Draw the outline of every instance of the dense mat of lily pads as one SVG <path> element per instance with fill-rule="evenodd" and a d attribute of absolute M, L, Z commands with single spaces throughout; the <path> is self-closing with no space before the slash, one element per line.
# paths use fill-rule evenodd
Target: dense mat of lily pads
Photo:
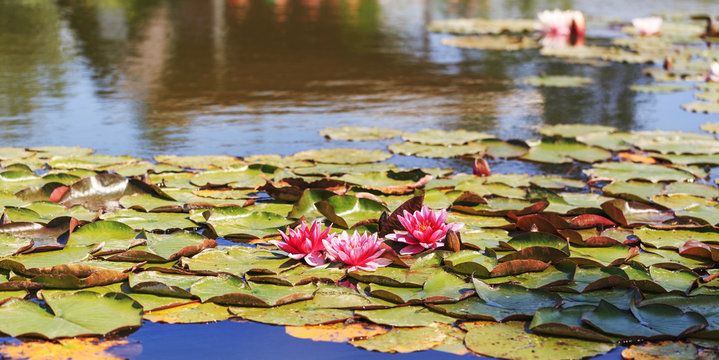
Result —
<path fill-rule="evenodd" d="M 586 19 L 580 11 L 547 10 L 539 13 L 537 20 L 527 19 L 454 19 L 435 21 L 429 27 L 429 31 L 449 33 L 462 36 L 444 37 L 442 43 L 449 46 L 478 50 L 511 51 L 537 49 L 541 55 L 558 58 L 574 64 L 581 63 L 604 67 L 610 62 L 656 65 L 644 69 L 644 73 L 653 79 L 655 83 L 633 85 L 630 90 L 640 92 L 668 92 L 698 90 L 695 94 L 697 100 L 681 106 L 688 111 L 706 113 L 719 113 L 719 56 L 715 45 L 719 37 L 711 16 L 698 14 L 661 14 L 651 17 L 634 19 L 631 24 L 594 18 Z M 593 79 L 565 74 L 540 74 L 521 80 L 526 84 L 537 86 L 562 87 L 577 87 L 592 83 Z M 614 37 L 609 44 L 601 39 L 585 39 L 585 27 L 606 28 L 619 26 L 626 36 Z"/>
<path fill-rule="evenodd" d="M 0 332 L 10 336 L 52 339 L 88 335 L 125 334 L 147 322 L 198 323 L 237 318 L 285 327 L 292 336 L 349 343 L 360 348 L 394 353 L 431 349 L 460 354 L 469 352 L 500 358 L 577 358 L 606 353 L 623 341 L 683 340 L 629 347 L 626 353 L 680 352 L 708 357 L 719 339 L 719 230 L 719 188 L 706 181 L 710 168 L 719 165 L 719 142 L 710 134 L 654 131 L 627 133 L 606 126 L 558 125 L 539 128 L 542 139 L 505 141 L 481 132 L 428 130 L 412 133 L 393 130 L 357 128 L 324 129 L 321 133 L 331 139 L 371 141 L 399 137 L 389 151 L 335 148 L 307 151 L 289 156 L 156 156 L 153 162 L 126 156 L 97 155 L 90 149 L 72 147 L 0 148 L 0 204 L 3 210 L 0 231 Z M 585 169 L 579 179 L 553 175 L 493 174 L 487 164 L 501 159 L 577 165 Z M 401 169 L 386 161 L 393 153 L 438 158 L 462 158 L 475 162 L 474 174 L 456 173 L 451 169 Z"/>

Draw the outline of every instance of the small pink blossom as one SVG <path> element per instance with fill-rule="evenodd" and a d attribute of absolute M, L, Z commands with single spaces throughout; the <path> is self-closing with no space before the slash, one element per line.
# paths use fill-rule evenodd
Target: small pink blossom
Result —
<path fill-rule="evenodd" d="M 537 14 L 538 19 L 545 33 L 550 36 L 570 36 L 573 32 L 576 37 L 584 37 L 585 31 L 585 22 L 583 14 L 579 11 L 573 10 L 563 10 L 556 9 L 552 10 L 546 10 L 542 11 Z"/>
<path fill-rule="evenodd" d="M 369 271 L 375 271 L 378 267 L 387 266 L 393 261 L 380 257 L 385 251 L 379 248 L 382 242 L 377 236 L 377 234 L 371 234 L 354 232 L 351 236 L 344 230 L 340 235 L 323 240 L 328 258 L 333 261 L 340 261 L 349 266 L 348 271 L 362 270 Z"/>
<path fill-rule="evenodd" d="M 296 260 L 304 259 L 307 264 L 311 266 L 318 266 L 324 264 L 324 259 L 320 251 L 324 250 L 324 245 L 323 241 L 333 236 L 329 234 L 331 224 L 325 231 L 321 231 L 321 225 L 315 220 L 309 229 L 304 222 L 294 229 L 286 228 L 286 233 L 279 232 L 284 241 L 279 241 L 275 240 L 270 242 L 282 250 L 288 253 L 289 257 Z"/>
<path fill-rule="evenodd" d="M 444 245 L 444 240 L 448 231 L 458 231 L 465 225 L 461 223 L 452 223 L 446 224 L 447 213 L 446 210 L 434 211 L 430 209 L 425 204 L 420 211 L 416 211 L 412 214 L 405 210 L 402 216 L 398 216 L 398 219 L 406 231 L 397 231 L 393 234 L 387 235 L 388 239 L 409 244 L 400 251 L 402 255 L 419 253 L 428 249 L 434 249 Z"/>
<path fill-rule="evenodd" d="M 719 82 L 719 62 L 713 62 L 710 66 L 710 70 L 709 74 L 706 79 L 707 81 L 712 82 Z"/>
<path fill-rule="evenodd" d="M 658 34 L 662 25 L 663 20 L 659 17 L 645 17 L 643 18 L 636 18 L 632 20 L 632 24 L 635 29 L 642 35 L 646 36 Z"/>

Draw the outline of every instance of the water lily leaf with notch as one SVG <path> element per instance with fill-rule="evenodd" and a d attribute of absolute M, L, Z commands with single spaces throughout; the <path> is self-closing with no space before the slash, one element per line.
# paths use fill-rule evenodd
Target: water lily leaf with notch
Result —
<path fill-rule="evenodd" d="M 673 195 L 669 196 L 656 196 L 652 198 L 652 201 L 662 206 L 672 209 L 677 216 L 684 216 L 703 221 L 712 225 L 719 223 L 719 203 L 705 198 L 689 195 Z"/>
<path fill-rule="evenodd" d="M 716 339 L 719 335 L 719 310 L 717 310 L 717 300 L 715 296 L 707 295 L 688 296 L 673 294 L 664 294 L 652 298 L 643 300 L 640 304 L 642 306 L 660 304 L 669 305 L 680 309 L 686 313 L 691 312 L 702 314 L 708 322 L 708 327 L 692 336 L 703 338 L 712 338 Z"/>
<path fill-rule="evenodd" d="M 209 210 L 205 215 L 208 224 L 217 236 L 241 238 L 260 238 L 274 233 L 278 233 L 280 227 L 290 224 L 292 221 L 287 219 L 283 216 L 267 212 L 254 212 L 241 207 L 232 206 L 220 207 Z"/>
<path fill-rule="evenodd" d="M 144 271 L 137 274 L 130 274 L 129 279 L 129 285 L 132 292 L 158 295 L 163 296 L 168 296 L 188 299 L 193 297 L 189 290 L 192 284 L 204 277 L 191 275 L 170 274 L 157 271 Z"/>
<path fill-rule="evenodd" d="M 0 147 L 0 160 L 20 159 L 30 157 L 36 154 L 36 152 L 25 148 L 19 147 Z"/>
<path fill-rule="evenodd" d="M 633 179 L 647 180 L 652 182 L 677 181 L 692 181 L 695 177 L 687 172 L 660 165 L 643 164 L 630 162 L 608 162 L 594 165 L 592 169 L 584 170 L 584 173 L 593 178 L 610 179 L 620 181 L 625 181 Z"/>
<path fill-rule="evenodd" d="M 16 237 L 9 234 L 4 233 L 0 233 L 0 257 L 3 257 L 11 255 L 15 253 L 20 249 L 28 245 L 27 239 Z"/>
<path fill-rule="evenodd" d="M 664 188 L 664 184 L 639 181 L 615 181 L 610 184 L 602 188 L 603 192 L 608 195 L 636 201 L 642 201 L 649 202 L 653 196 L 662 194 Z"/>
<path fill-rule="evenodd" d="M 576 306 L 558 309 L 549 307 L 538 309 L 535 313 L 532 321 L 529 326 L 530 330 L 535 333 L 555 336 L 576 338 L 611 343 L 612 339 L 585 326 L 580 319 L 583 313 L 594 310 L 596 306 L 588 305 L 579 305 Z"/>
<path fill-rule="evenodd" d="M 510 276 L 493 277 L 488 279 L 483 279 L 484 282 L 491 285 L 496 284 L 509 283 L 519 285 L 529 289 L 553 289 L 567 284 L 573 279 L 576 265 L 568 261 L 562 261 L 555 265 L 551 265 L 541 271 L 535 272 L 527 272 Z"/>
<path fill-rule="evenodd" d="M 713 186 L 704 184 L 681 182 L 675 182 L 667 185 L 665 189 L 665 194 L 670 195 L 676 195 L 680 194 L 691 195 L 707 198 L 715 198 L 719 197 L 719 189 Z"/>
<path fill-rule="evenodd" d="M 66 245 L 69 236 L 78 224 L 78 220 L 64 216 L 53 219 L 45 225 L 32 222 L 17 222 L 0 225 L 0 233 L 6 234 L 29 241 L 24 247 L 17 249 L 16 253 L 27 253 L 62 249 Z"/>
<path fill-rule="evenodd" d="M 446 222 L 461 223 L 465 224 L 465 228 L 468 230 L 472 229 L 481 230 L 487 228 L 514 228 L 514 224 L 510 223 L 504 216 L 483 216 L 471 215 L 454 212 L 448 214 Z"/>
<path fill-rule="evenodd" d="M 542 336 L 530 333 L 525 330 L 525 323 L 512 321 L 507 323 L 483 323 L 478 326 L 471 326 L 464 324 L 469 330 L 465 337 L 465 343 L 470 350 L 479 354 L 492 357 L 518 359 L 535 359 L 539 360 L 588 358 L 611 351 L 615 345 L 602 342 Z"/>
<path fill-rule="evenodd" d="M 389 146 L 389 149 L 392 153 L 404 155 L 411 155 L 420 157 L 437 158 L 452 158 L 467 155 L 474 155 L 483 153 L 487 151 L 487 146 L 473 142 L 465 144 L 451 145 L 430 145 L 411 142 L 406 142 L 402 143 L 396 143 Z"/>
<path fill-rule="evenodd" d="M 560 297 L 550 292 L 542 290 L 532 290 L 518 285 L 502 284 L 491 286 L 477 279 L 473 279 L 474 284 L 478 297 L 471 296 L 454 304 L 430 305 L 433 309 L 455 317 L 477 320 L 484 320 L 503 321 L 517 319 L 530 318 L 538 308 L 551 307 L 556 305 L 561 301 Z"/>
<path fill-rule="evenodd" d="M 578 266 L 573 275 L 573 284 L 567 288 L 582 293 L 592 292 L 596 290 L 603 289 L 625 288 L 632 285 L 626 273 L 621 269 L 614 267 L 580 266 Z"/>
<path fill-rule="evenodd" d="M 634 142 L 634 145 L 645 151 L 655 151 L 664 154 L 672 153 L 680 155 L 685 154 L 700 154 L 714 154 L 719 153 L 719 141 L 715 140 L 695 140 L 688 142 L 684 139 L 680 138 L 678 139 L 663 139 L 656 141 L 653 139 L 642 140 Z"/>
<path fill-rule="evenodd" d="M 60 251 L 53 251 L 35 252 L 27 254 L 15 255 L 6 257 L 0 261 L 0 268 L 12 270 L 17 273 L 24 274 L 28 270 L 38 268 L 50 267 L 65 264 L 73 264 L 78 263 L 88 257 L 88 253 L 91 251 L 92 247 L 75 246 L 73 247 L 66 247 Z"/>
<path fill-rule="evenodd" d="M 365 349 L 366 350 L 393 353 L 406 353 L 431 349 L 443 343 L 448 336 L 435 325 L 405 329 L 394 329 L 387 333 L 374 336 L 365 339 L 355 340 L 350 342 L 353 346 Z"/>
<path fill-rule="evenodd" d="M 63 157 L 57 156 L 53 157 L 46 162 L 52 169 L 74 169 L 91 170 L 99 167 L 116 164 L 126 164 L 141 161 L 140 159 L 125 155 L 119 156 L 114 156 L 99 154 L 91 154 L 93 155 Z"/>
<path fill-rule="evenodd" d="M 241 246 L 231 246 L 219 249 L 208 249 L 190 258 L 181 258 L 179 264 L 188 270 L 206 274 L 214 274 L 222 272 L 232 274 L 238 276 L 243 276 L 249 272 L 263 274 L 276 274 L 298 264 L 297 262 L 263 249 Z"/>
<path fill-rule="evenodd" d="M 669 292 L 676 291 L 683 293 L 687 293 L 688 291 L 699 276 L 692 271 L 686 270 L 681 270 L 675 271 L 669 270 L 656 266 L 651 266 L 649 270 L 653 281 Z"/>
<path fill-rule="evenodd" d="M 409 303 L 415 304 L 425 302 L 453 302 L 472 294 L 473 290 L 472 286 L 463 280 L 456 276 L 448 273 L 442 269 L 438 269 L 427 279 L 422 288 L 392 287 L 374 284 L 369 284 L 369 293 L 374 296 L 392 301 L 400 304 Z"/>
<path fill-rule="evenodd" d="M 234 188 L 254 188 L 265 183 L 263 176 L 272 177 L 277 168 L 271 165 L 257 164 L 253 164 L 249 165 L 241 164 L 222 169 L 214 169 L 206 170 L 197 174 L 189 180 L 194 185 L 202 187 L 207 186 L 221 186 L 225 185 Z"/>
<path fill-rule="evenodd" d="M 606 202 L 601 205 L 602 208 L 609 217 L 621 225 L 627 227 L 637 227 L 650 224 L 655 225 L 659 225 L 674 218 L 674 213 L 671 211 L 659 210 L 649 205 L 637 202 L 630 202 L 620 199 L 615 199 Z"/>
<path fill-rule="evenodd" d="M 184 168 L 197 169 L 208 169 L 216 167 L 227 167 L 244 163 L 238 158 L 233 156 L 223 155 L 198 155 L 184 156 L 164 155 L 154 156 L 154 160 L 162 163 L 177 166 Z"/>
<path fill-rule="evenodd" d="M 51 339 L 61 337 L 70 337 L 84 335 L 103 335 L 117 330 L 140 327 L 142 318 L 142 307 L 135 301 L 123 294 L 113 293 L 102 295 L 96 293 L 83 291 L 72 294 L 45 299 L 49 309 L 42 308 L 40 304 L 30 301 L 11 299 L 0 306 L 0 332 L 13 336 L 37 336 Z"/>
<path fill-rule="evenodd" d="M 116 283 L 103 286 L 90 287 L 79 291 L 91 291 L 99 294 L 116 293 L 122 293 L 130 297 L 141 305 L 146 312 L 156 309 L 182 305 L 186 304 L 194 300 L 183 298 L 153 295 L 154 294 L 132 292 L 129 285 L 126 283 Z M 38 292 L 38 298 L 45 299 L 43 298 L 52 297 L 78 292 L 77 290 L 54 290 L 44 289 Z"/>
<path fill-rule="evenodd" d="M 15 193 L 30 187 L 39 186 L 43 185 L 46 182 L 41 178 L 30 171 L 24 170 L 8 170 L 0 172 L 0 190 L 8 192 Z"/>
<path fill-rule="evenodd" d="M 575 138 L 579 136 L 591 134 L 602 134 L 611 133 L 617 131 L 617 128 L 602 125 L 582 124 L 558 124 L 556 125 L 545 125 L 538 128 L 537 132 L 544 136 L 553 137 Z"/>
<path fill-rule="evenodd" d="M 556 294 L 561 296 L 563 300 L 563 306 L 568 307 L 580 305 L 591 305 L 595 306 L 599 305 L 600 301 L 605 301 L 610 303 L 620 309 L 629 310 L 629 304 L 632 299 L 640 297 L 640 293 L 638 289 L 634 287 L 626 288 L 617 288 L 613 287 L 582 293 L 557 292 Z"/>
<path fill-rule="evenodd" d="M 399 327 L 405 327 L 428 326 L 436 322 L 448 324 L 454 323 L 456 319 L 430 310 L 422 306 L 405 306 L 387 309 L 369 310 L 361 310 L 355 311 L 355 315 L 360 316 L 374 323 Z"/>
<path fill-rule="evenodd" d="M 319 212 L 325 216 L 329 220 L 339 228 L 347 229 L 361 221 L 372 219 L 378 219 L 383 212 L 388 210 L 384 205 L 372 200 L 371 200 L 348 195 L 344 196 L 334 196 L 316 203 L 315 205 Z"/>
<path fill-rule="evenodd" d="M 639 84 L 631 85 L 630 88 L 632 91 L 650 93 L 669 93 L 674 92 L 687 91 L 692 90 L 692 86 L 680 84 L 655 83 L 651 84 Z"/>
<path fill-rule="evenodd" d="M 657 265 L 669 269 L 698 269 L 713 266 L 714 262 L 708 259 L 697 258 L 682 256 L 676 250 L 653 249 L 646 249 L 646 252 L 643 252 L 632 258 L 632 260 L 642 264 L 647 267 L 654 265 Z"/>
<path fill-rule="evenodd" d="M 490 36 L 467 36 L 443 38 L 440 42 L 444 45 L 466 49 L 491 50 L 509 51 L 531 49 L 539 47 L 538 43 L 530 37 L 522 36 L 498 35 L 494 35 Z"/>
<path fill-rule="evenodd" d="M 612 156 L 611 152 L 598 147 L 591 146 L 581 143 L 568 140 L 559 140 L 555 141 L 543 140 L 538 143 L 530 143 L 530 148 L 528 153 L 520 158 L 524 160 L 545 163 L 551 163 L 555 164 L 566 163 L 577 161 L 591 163 L 608 159 Z"/>
<path fill-rule="evenodd" d="M 719 133 L 719 123 L 713 122 L 715 123 L 709 122 L 706 123 L 700 126 L 701 129 L 708 132 L 715 133 Z"/>
<path fill-rule="evenodd" d="M 123 250 L 127 249 L 138 234 L 132 227 L 116 221 L 97 221 L 85 225 L 74 231 L 70 235 L 66 246 L 81 246 L 94 245 L 104 243 L 101 249 L 103 251 Z"/>
<path fill-rule="evenodd" d="M 537 21 L 534 19 L 496 19 L 474 18 L 462 18 L 456 19 L 437 20 L 430 23 L 428 27 L 428 31 L 467 35 L 472 34 L 501 34 L 506 32 L 515 33 L 531 32 L 536 29 Z"/>
<path fill-rule="evenodd" d="M 403 131 L 395 129 L 389 129 L 373 127 L 343 126 L 339 128 L 326 128 L 319 131 L 319 134 L 329 139 L 339 140 L 358 141 L 381 140 L 399 136 L 403 134 Z"/>
<path fill-rule="evenodd" d="M 475 276 L 481 278 L 487 278 L 490 276 L 490 272 L 497 264 L 496 255 L 486 252 L 484 254 L 477 251 L 463 250 L 452 254 L 444 258 L 444 264 L 450 269 L 456 272 Z"/>
<path fill-rule="evenodd" d="M 336 195 L 335 193 L 327 190 L 319 189 L 305 189 L 300 198 L 293 206 L 292 210 L 289 215 L 289 218 L 299 218 L 303 216 L 310 218 L 321 217 L 322 215 L 317 209 L 315 205 L 318 202 L 329 198 Z"/>
<path fill-rule="evenodd" d="M 571 260 L 575 262 L 579 265 L 610 266 L 621 264 L 634 257 L 639 253 L 639 249 L 621 245 L 613 245 L 615 246 L 599 247 L 586 247 L 570 246 Z"/>
<path fill-rule="evenodd" d="M 314 300 L 307 300 L 270 308 L 248 307 L 237 307 L 233 306 L 229 308 L 230 313 L 241 317 L 244 319 L 262 323 L 275 325 L 296 326 L 314 325 L 335 322 L 349 318 L 353 316 L 353 312 L 349 310 L 321 308 L 315 306 Z"/>
<path fill-rule="evenodd" d="M 535 76 L 526 78 L 522 81 L 526 84 L 534 86 L 549 87 L 579 87 L 585 85 L 590 84 L 594 81 L 590 78 L 577 76 L 557 75 L 547 75 L 543 76 Z"/>
<path fill-rule="evenodd" d="M 233 317 L 228 311 L 227 307 L 218 305 L 213 303 L 191 303 L 164 309 L 157 310 L 146 312 L 143 318 L 152 322 L 157 322 L 174 324 L 191 323 L 204 323 L 221 321 Z"/>
<path fill-rule="evenodd" d="M 205 277 L 198 281 L 192 284 L 190 292 L 194 295 L 199 297 L 204 302 L 212 302 L 224 305 L 243 306 L 268 307 L 277 306 L 299 301 L 312 299 L 316 286 L 312 284 L 293 286 L 287 286 L 246 282 L 235 276 L 228 274 L 219 274 L 219 275 Z"/>
<path fill-rule="evenodd" d="M 399 172 L 390 171 L 386 172 L 382 172 L 358 174 L 346 174 L 335 179 L 373 191 L 378 191 L 387 194 L 407 194 L 412 193 L 414 189 L 422 186 L 431 179 L 431 175 L 426 174 L 421 171 L 407 171 Z"/>
<path fill-rule="evenodd" d="M 137 230 L 148 230 L 146 231 L 157 230 L 184 229 L 197 228 L 197 224 L 188 219 L 188 214 L 182 213 L 152 213 L 142 212 L 130 209 L 122 209 L 117 211 L 103 214 L 99 217 L 104 220 L 120 222 L 129 226 Z"/>
<path fill-rule="evenodd" d="M 622 310 L 607 302 L 601 300 L 595 311 L 585 312 L 582 316 L 583 322 L 608 334 L 635 339 L 647 338 L 652 339 L 680 337 L 703 328 L 707 326 L 706 320 L 700 315 L 694 312 L 685 313 L 676 307 L 664 304 L 653 304 L 637 307 L 630 303 L 631 312 Z"/>
<path fill-rule="evenodd" d="M 276 274 L 269 274 L 247 275 L 247 279 L 254 282 L 274 284 L 288 286 L 294 286 L 312 283 L 334 283 L 340 280 L 346 274 L 345 270 L 331 264 L 327 264 L 315 267 L 311 267 L 301 264 L 300 265 Z"/>
<path fill-rule="evenodd" d="M 186 172 L 180 173 L 169 173 L 153 174 L 149 174 L 148 178 L 151 183 L 163 188 L 195 189 L 196 187 L 189 182 L 195 175 L 194 173 Z"/>
<path fill-rule="evenodd" d="M 683 246 L 689 240 L 719 244 L 719 233 L 710 230 L 694 229 L 676 229 L 666 230 L 654 229 L 646 227 L 642 227 L 634 230 L 634 234 L 645 244 L 660 249 L 677 249 Z"/>
<path fill-rule="evenodd" d="M 672 164 L 683 165 L 715 165 L 719 164 L 719 154 L 688 155 L 662 154 L 653 154 L 653 158 L 662 159 L 671 162 Z"/>
<path fill-rule="evenodd" d="M 348 276 L 361 282 L 368 283 L 372 283 L 389 286 L 402 287 L 422 287 L 429 277 L 441 266 L 443 254 L 436 251 L 425 254 L 418 254 L 409 259 L 402 259 L 406 262 L 412 264 L 409 269 L 392 266 L 382 267 L 373 272 L 361 271 L 350 272 Z"/>
<path fill-rule="evenodd" d="M 37 222 L 46 223 L 60 216 L 69 216 L 84 221 L 91 221 L 97 217 L 97 213 L 86 209 L 83 206 L 77 205 L 67 208 L 59 204 L 45 201 L 35 201 L 35 202 L 22 208 L 14 208 L 19 209 L 30 210 L 36 213 L 38 217 L 35 221 Z M 6 213 L 9 213 L 9 207 L 6 207 Z"/>
<path fill-rule="evenodd" d="M 178 259 L 181 257 L 190 257 L 206 249 L 217 247 L 217 242 L 194 232 L 180 231 L 176 231 L 168 234 L 143 233 L 141 236 L 145 238 L 145 242 L 126 251 L 106 257 L 106 260 L 115 261 L 138 262 L 146 261 L 152 263 L 164 263 Z"/>
<path fill-rule="evenodd" d="M 524 199 L 527 194 L 525 190 L 500 183 L 487 183 L 481 178 L 475 177 L 461 182 L 455 186 L 455 190 L 469 191 L 481 196 L 491 195 L 510 198 Z"/>
<path fill-rule="evenodd" d="M 435 129 L 425 129 L 414 133 L 404 133 L 402 136 L 403 140 L 416 143 L 431 145 L 440 145 L 444 146 L 449 145 L 459 145 L 468 143 L 479 140 L 495 138 L 494 136 L 486 133 L 471 131 L 461 130 L 447 131 Z"/>
<path fill-rule="evenodd" d="M 358 164 L 380 162 L 388 159 L 393 155 L 379 150 L 349 149 L 351 148 L 332 148 L 330 149 L 309 150 L 296 153 L 290 157 L 294 159 L 305 160 L 311 160 L 319 163 L 332 164 Z"/>
<path fill-rule="evenodd" d="M 431 189 L 424 192 L 424 205 L 425 205 L 432 209 L 445 209 L 449 208 L 452 204 L 459 196 L 464 193 L 461 191 L 449 191 L 445 192 L 438 189 Z M 400 205 L 394 206 L 388 203 L 388 207 L 391 209 L 394 209 Z M 400 202 L 398 201 L 396 202 L 400 204 L 409 199 L 404 199 Z M 383 199 L 384 200 L 387 204 L 387 200 Z"/>
<path fill-rule="evenodd" d="M 485 139 L 480 141 L 480 145 L 486 146 L 487 154 L 494 158 L 508 159 L 521 157 L 527 153 L 529 148 L 527 144 L 522 141 L 516 140 L 505 141 L 497 139 Z"/>
<path fill-rule="evenodd" d="M 495 248 L 499 246 L 499 241 L 507 241 L 511 238 L 506 230 L 498 229 L 462 229 L 461 231 L 462 245 L 471 248 L 479 250 L 483 250 L 487 248 Z M 502 217 L 497 219 L 503 219 Z"/>
<path fill-rule="evenodd" d="M 569 257 L 569 244 L 567 240 L 548 233 L 534 232 L 529 232 L 518 235 L 514 237 L 505 244 L 517 251 L 506 255 L 498 259 L 499 262 L 503 262 L 522 259 L 532 259 L 547 262 L 555 262 L 564 258 Z"/>
<path fill-rule="evenodd" d="M 358 283 L 358 290 L 354 290 L 343 286 L 326 284 L 319 284 L 312 303 L 314 308 L 339 309 L 378 309 L 394 307 L 396 304 L 385 300 L 367 295 L 364 288 Z"/>

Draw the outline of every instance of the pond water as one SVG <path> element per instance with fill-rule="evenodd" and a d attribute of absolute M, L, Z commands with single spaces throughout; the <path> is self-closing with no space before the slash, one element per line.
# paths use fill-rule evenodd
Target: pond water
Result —
<path fill-rule="evenodd" d="M 442 35 L 425 32 L 430 21 L 454 17 L 533 18 L 538 11 L 557 7 L 578 9 L 595 18 L 611 18 L 619 22 L 661 11 L 719 14 L 719 3 L 712 1 L 637 0 L 576 1 L 492 0 L 316 0 L 74 1 L 0 0 L 0 138 L 4 146 L 76 145 L 91 147 L 104 154 L 124 154 L 148 158 L 161 154 L 227 154 L 240 156 L 269 153 L 289 154 L 302 150 L 334 146 L 384 149 L 391 141 L 363 143 L 328 142 L 316 132 L 328 126 L 356 125 L 389 127 L 411 130 L 430 128 L 486 131 L 504 139 L 537 137 L 535 127 L 542 124 L 581 123 L 611 125 L 623 130 L 663 129 L 693 131 L 717 117 L 681 111 L 680 104 L 692 101 L 692 92 L 654 95 L 631 92 L 628 85 L 646 82 L 639 65 L 613 64 L 603 67 L 565 64 L 562 60 L 540 56 L 537 50 L 510 52 L 463 50 L 441 45 Z M 172 354 L 213 357 L 291 357 L 297 359 L 451 358 L 434 351 L 402 356 L 365 352 L 344 344 L 314 343 L 289 337 L 281 327 L 232 322 L 209 325 L 146 325 L 129 337 L 142 343 L 141 358 L 157 358 Z M 541 73 L 592 76 L 594 84 L 578 89 L 542 89 L 520 84 L 516 79 Z M 396 156 L 388 161 L 407 166 L 437 165 L 467 171 L 471 163 L 461 160 L 425 160 Z M 510 161 L 491 165 L 496 172 L 559 172 L 567 169 Z M 588 33 L 591 42 L 622 35 L 618 28 L 593 27 L 590 19 Z M 617 350 L 603 357 L 618 358 Z"/>

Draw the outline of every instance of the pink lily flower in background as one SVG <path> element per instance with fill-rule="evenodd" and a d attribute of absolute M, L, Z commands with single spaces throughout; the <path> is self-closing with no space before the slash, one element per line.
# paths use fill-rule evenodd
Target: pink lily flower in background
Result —
<path fill-rule="evenodd" d="M 348 271 L 362 270 L 367 271 L 375 271 L 377 268 L 389 265 L 392 261 L 388 259 L 379 257 L 385 252 L 380 247 L 383 241 L 378 238 L 376 233 L 371 234 L 354 232 L 351 236 L 344 230 L 340 235 L 323 240 L 328 258 L 333 261 L 340 261 L 349 266 Z"/>
<path fill-rule="evenodd" d="M 553 10 L 546 10 L 542 11 L 537 14 L 538 19 L 545 33 L 550 36 L 568 36 L 574 34 L 575 36 L 583 38 L 585 33 L 585 22 L 583 14 L 579 11 L 573 10 L 563 10 L 555 9 Z"/>
<path fill-rule="evenodd" d="M 289 257 L 296 260 L 304 259 L 307 264 L 311 266 L 318 266 L 324 264 L 324 257 L 320 252 L 325 250 L 323 241 L 334 236 L 329 234 L 331 225 L 323 231 L 321 231 L 321 225 L 315 220 L 309 229 L 304 222 L 294 229 L 286 228 L 286 233 L 280 232 L 283 241 L 274 240 L 269 242 L 288 253 Z"/>
<path fill-rule="evenodd" d="M 461 223 L 446 223 L 447 214 L 446 210 L 434 211 L 425 205 L 420 211 L 416 211 L 412 214 L 405 210 L 403 214 L 397 218 L 406 231 L 395 231 L 395 233 L 386 236 L 388 239 L 409 244 L 399 251 L 401 255 L 416 254 L 429 249 L 433 249 L 444 246 L 444 240 L 448 231 L 458 231 L 465 225 Z"/>
<path fill-rule="evenodd" d="M 642 18 L 636 18 L 632 20 L 632 24 L 637 31 L 642 35 L 646 36 L 655 35 L 659 33 L 663 22 L 662 18 L 658 17 L 646 17 Z"/>
<path fill-rule="evenodd" d="M 713 62 L 710 66 L 710 72 L 706 79 L 706 81 L 711 82 L 719 82 L 719 62 Z"/>

